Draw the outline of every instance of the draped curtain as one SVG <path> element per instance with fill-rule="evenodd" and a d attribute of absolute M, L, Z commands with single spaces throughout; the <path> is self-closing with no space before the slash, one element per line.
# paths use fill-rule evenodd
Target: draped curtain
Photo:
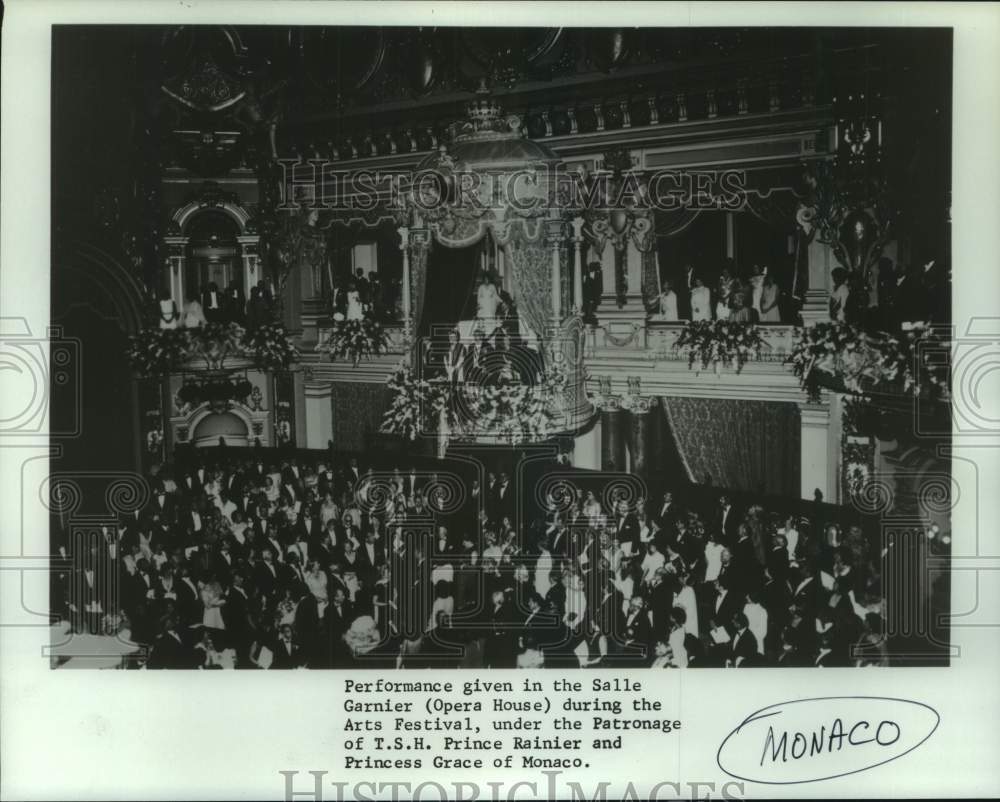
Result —
<path fill-rule="evenodd" d="M 480 272 L 479 255 L 479 246 L 457 247 L 437 247 L 428 255 L 426 263 L 424 297 L 422 315 L 418 320 L 418 331 L 421 337 L 429 335 L 433 327 L 451 326 L 460 321 L 475 318 L 476 308 L 475 289 Z"/>
<path fill-rule="evenodd" d="M 412 314 L 415 328 L 419 329 L 423 319 L 423 310 L 427 279 L 426 273 L 430 244 L 423 246 L 410 246 L 410 273 Z"/>
<path fill-rule="evenodd" d="M 655 233 L 651 231 L 637 246 L 640 251 L 642 260 L 641 265 L 641 289 L 644 305 L 647 310 L 657 311 L 658 297 L 660 293 L 661 286 L 657 248 L 657 239 Z"/>
<path fill-rule="evenodd" d="M 768 494 L 798 496 L 800 491 L 800 416 L 797 404 L 740 400 L 662 397 L 661 403 L 669 434 L 680 456 L 689 481 L 737 490 L 760 492 Z"/>
<path fill-rule="evenodd" d="M 540 341 L 544 341 L 551 316 L 551 269 L 552 259 L 551 252 L 544 244 L 544 239 L 540 238 L 536 240 L 528 239 L 522 231 L 515 229 L 505 247 L 505 252 L 512 266 L 514 297 L 520 317 L 533 330 Z"/>

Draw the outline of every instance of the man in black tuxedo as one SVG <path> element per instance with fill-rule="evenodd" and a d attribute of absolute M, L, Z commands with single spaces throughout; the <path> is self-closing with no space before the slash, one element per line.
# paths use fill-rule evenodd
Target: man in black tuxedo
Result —
<path fill-rule="evenodd" d="M 695 271 L 692 264 L 689 262 L 684 264 L 672 284 L 677 296 L 678 319 L 683 320 L 691 320 L 692 311 L 691 306 L 691 294 L 694 287 L 695 275 Z"/>
<path fill-rule="evenodd" d="M 487 627 L 483 654 L 484 668 L 513 668 L 515 663 L 514 645 L 516 636 L 515 617 L 512 607 L 507 600 L 503 590 L 494 590 L 484 617 Z"/>
<path fill-rule="evenodd" d="M 588 263 L 583 279 L 584 304 L 583 315 L 588 322 L 595 319 L 595 314 L 600 303 L 603 290 L 603 277 L 602 262 L 594 260 Z"/>
<path fill-rule="evenodd" d="M 321 529 L 320 519 L 313 516 L 311 509 L 308 505 L 303 505 L 292 531 L 294 542 L 304 542 L 309 545 L 320 535 Z"/>
<path fill-rule="evenodd" d="M 742 517 L 740 513 L 734 508 L 728 495 L 724 494 L 719 497 L 718 509 L 714 517 L 715 530 L 721 534 L 721 542 L 730 547 L 736 542 L 738 527 Z"/>
<path fill-rule="evenodd" d="M 716 582 L 716 596 L 713 607 L 710 624 L 712 628 L 722 627 L 726 629 L 731 639 L 733 634 L 732 627 L 733 616 L 737 613 L 742 611 L 745 605 L 745 597 L 732 587 L 732 581 L 727 577 L 720 577 Z"/>
<path fill-rule="evenodd" d="M 672 492 L 668 490 L 663 492 L 663 497 L 661 502 L 655 513 L 654 519 L 665 536 L 669 538 L 673 537 L 677 518 L 677 511 Z"/>
<path fill-rule="evenodd" d="M 279 590 L 279 597 L 287 589 L 291 589 L 293 599 L 300 599 L 307 591 L 304 572 L 298 553 L 291 549 L 285 559 L 284 563 L 279 566 L 278 574 Z"/>
<path fill-rule="evenodd" d="M 304 664 L 304 655 L 301 648 L 294 640 L 292 625 L 286 624 L 280 627 L 278 635 L 272 647 L 273 659 L 271 665 L 271 669 L 296 669 Z"/>
<path fill-rule="evenodd" d="M 446 526 L 438 525 L 436 534 L 433 545 L 432 554 L 433 557 L 450 557 L 455 553 L 455 549 L 452 543 Z"/>
<path fill-rule="evenodd" d="M 335 586 L 331 598 L 330 605 L 326 612 L 329 619 L 329 626 L 332 634 L 336 637 L 340 637 L 349 628 L 355 617 L 352 606 L 348 600 L 346 590 L 341 586 Z"/>
<path fill-rule="evenodd" d="M 257 594 L 269 601 L 275 598 L 279 584 L 278 569 L 275 560 L 273 549 L 269 546 L 262 549 L 261 558 L 254 566 L 254 584 Z"/>
<path fill-rule="evenodd" d="M 733 614 L 731 622 L 731 630 L 732 634 L 726 661 L 726 666 L 737 667 L 747 664 L 755 664 L 758 659 L 758 645 L 755 635 L 750 631 L 747 616 L 741 612 Z"/>
<path fill-rule="evenodd" d="M 639 537 L 640 531 L 636 515 L 630 511 L 626 500 L 620 500 L 617 506 L 615 518 L 615 533 L 614 538 L 623 546 L 627 543 L 631 544 L 632 554 L 637 554 L 639 550 Z"/>
<path fill-rule="evenodd" d="M 527 599 L 527 614 L 521 624 L 518 641 L 519 651 L 522 652 L 529 648 L 543 649 L 554 641 L 560 632 L 559 620 L 556 616 L 544 610 L 544 599 L 536 592 L 532 592 Z"/>
<path fill-rule="evenodd" d="M 551 530 L 548 534 L 549 538 L 549 545 L 548 550 L 554 558 L 563 557 L 568 553 L 570 536 L 568 529 L 562 521 L 557 520 L 551 525 Z"/>
<path fill-rule="evenodd" d="M 359 574 L 364 580 L 366 584 L 373 585 L 377 578 L 379 567 L 385 563 L 386 559 L 384 544 L 378 541 L 374 532 L 370 531 L 365 534 L 363 542 L 358 552 L 360 564 L 358 570 Z"/>
<path fill-rule="evenodd" d="M 214 282 L 210 282 L 205 288 L 202 294 L 201 302 L 206 320 L 210 323 L 218 323 L 225 322 L 225 298 Z"/>
<path fill-rule="evenodd" d="M 355 272 L 355 277 L 354 282 L 360 299 L 362 303 L 370 303 L 371 296 L 370 293 L 371 289 L 369 281 L 365 277 L 364 272 L 362 268 L 358 268 Z"/>
<path fill-rule="evenodd" d="M 626 616 L 624 610 L 624 596 L 610 577 L 602 585 L 601 593 L 595 602 L 591 615 L 596 629 L 605 637 L 609 654 L 618 654 L 624 646 L 626 639 Z M 607 573 L 609 567 L 605 564 L 599 569 Z"/>
<path fill-rule="evenodd" d="M 461 344 L 458 329 L 452 329 L 448 335 L 449 341 L 448 348 L 442 358 L 442 367 L 445 376 L 453 387 L 463 379 L 463 372 L 466 348 Z"/>
<path fill-rule="evenodd" d="M 501 520 L 506 516 L 512 517 L 514 512 L 514 491 L 508 475 L 504 472 L 501 472 L 497 485 L 494 503 L 494 518 Z"/>
<path fill-rule="evenodd" d="M 645 665 L 651 654 L 652 626 L 643 596 L 635 594 L 630 601 L 624 624 L 624 632 L 623 655 L 631 665 Z"/>
<path fill-rule="evenodd" d="M 245 319 L 246 299 L 242 286 L 233 280 L 229 285 L 226 291 L 224 305 L 227 320 L 243 326 Z"/>
<path fill-rule="evenodd" d="M 740 524 L 737 529 L 737 537 L 736 542 L 732 549 L 734 568 L 733 576 L 737 583 L 737 588 L 745 594 L 759 589 L 762 584 L 762 567 L 758 561 L 749 529 L 746 525 Z"/>
<path fill-rule="evenodd" d="M 199 660 L 194 650 L 182 640 L 179 630 L 178 622 L 175 614 L 171 612 L 162 618 L 160 634 L 153 644 L 151 652 L 146 664 L 148 669 L 191 669 L 197 667 Z"/>
<path fill-rule="evenodd" d="M 295 486 L 296 490 L 301 494 L 303 486 L 303 473 L 295 457 L 291 457 L 288 462 L 283 468 L 281 474 L 283 484 Z"/>
<path fill-rule="evenodd" d="M 176 520 L 176 502 L 172 495 L 167 493 L 161 484 L 157 489 L 146 506 L 142 516 L 147 522 L 161 521 L 171 524 Z"/>

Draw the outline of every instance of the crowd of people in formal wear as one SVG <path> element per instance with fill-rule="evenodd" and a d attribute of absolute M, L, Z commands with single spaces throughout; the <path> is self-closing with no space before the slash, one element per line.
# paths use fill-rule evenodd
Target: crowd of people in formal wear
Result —
<path fill-rule="evenodd" d="M 686 504 L 680 491 L 646 499 L 608 498 L 608 478 L 581 471 L 579 483 L 532 510 L 510 474 L 500 471 L 464 481 L 460 493 L 433 473 L 400 467 L 374 472 L 351 458 L 304 462 L 259 451 L 227 458 L 224 450 L 184 471 L 161 470 L 153 478 L 150 503 L 103 528 L 91 555 L 108 560 L 117 582 L 95 582 L 92 575 L 67 578 L 61 607 L 75 628 L 107 629 L 109 619 L 135 643 L 148 647 L 143 664 L 149 668 L 511 667 L 572 667 L 839 666 L 888 664 L 883 632 L 882 549 L 862 528 L 789 516 L 755 505 L 739 508 L 724 494 L 707 506 Z"/>
<path fill-rule="evenodd" d="M 651 320 L 657 322 L 728 320 L 758 324 L 797 323 L 802 297 L 794 297 L 791 287 L 785 286 L 765 264 L 754 264 L 745 269 L 729 258 L 719 269 L 708 269 L 685 261 L 679 269 L 661 276 L 659 290 L 648 309 Z M 831 320 L 891 331 L 912 323 L 947 323 L 950 319 L 950 272 L 934 259 L 897 264 L 887 255 L 864 271 L 835 267 L 831 272 L 829 307 Z M 603 292 L 603 270 L 601 262 L 589 263 L 584 275 L 584 317 L 595 323 Z"/>
<path fill-rule="evenodd" d="M 742 277 L 733 264 L 727 264 L 721 271 L 716 281 L 711 282 L 690 263 L 686 263 L 678 276 L 663 278 L 653 319 L 664 322 L 712 320 L 731 320 L 753 323 L 782 323 L 782 291 L 766 266 L 753 265 L 747 276 Z"/>
<path fill-rule="evenodd" d="M 252 287 L 248 299 L 240 283 L 233 281 L 222 291 L 215 282 L 207 282 L 200 291 L 191 292 L 183 308 L 179 310 L 176 302 L 167 296 L 158 302 L 158 327 L 162 329 L 196 328 L 211 324 L 227 324 L 234 323 L 253 329 L 272 320 L 274 313 L 274 297 L 269 283 L 262 279 Z"/>
<path fill-rule="evenodd" d="M 367 273 L 361 268 L 357 268 L 352 274 L 335 282 L 329 295 L 329 311 L 333 314 L 340 314 L 345 320 L 354 317 L 351 310 L 363 308 L 368 311 L 374 319 L 385 322 L 402 319 L 400 280 L 384 282 L 378 272 L 373 270 Z"/>

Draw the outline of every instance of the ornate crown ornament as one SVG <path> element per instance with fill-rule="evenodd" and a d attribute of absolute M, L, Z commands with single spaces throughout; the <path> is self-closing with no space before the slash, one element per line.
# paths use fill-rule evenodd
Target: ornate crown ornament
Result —
<path fill-rule="evenodd" d="M 453 128 L 453 142 L 509 138 L 517 138 L 521 136 L 521 119 L 516 115 L 505 115 L 502 106 L 496 101 L 481 92 L 479 97 L 466 105 L 466 119 L 455 124 Z"/>

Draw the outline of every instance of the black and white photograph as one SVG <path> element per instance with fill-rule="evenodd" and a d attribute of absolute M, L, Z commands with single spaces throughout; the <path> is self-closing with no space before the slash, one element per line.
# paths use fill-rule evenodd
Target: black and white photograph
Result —
<path fill-rule="evenodd" d="M 996 624 L 989 496 L 996 390 L 998 319 L 959 312 L 958 283 L 989 296 L 995 286 L 996 225 L 961 229 L 966 260 L 958 269 L 959 211 L 995 200 L 996 153 L 969 166 L 961 136 L 983 137 L 997 119 L 996 85 L 957 80 L 963 33 L 940 10 L 908 19 L 906 3 L 822 25 L 802 9 L 769 23 L 770 4 L 735 4 L 734 21 L 708 25 L 689 4 L 579 4 L 536 19 L 541 4 L 484 4 L 464 18 L 461 4 L 381 4 L 267 3 L 193 3 L 190 11 L 152 3 L 149 15 L 68 13 L 39 28 L 48 45 L 30 61 L 45 70 L 39 112 L 4 114 L 4 137 L 33 128 L 35 184 L 47 210 L 32 229 L 5 181 L 3 238 L 40 246 L 5 253 L 0 378 L 30 389 L 31 403 L 5 402 L 0 427 L 12 500 L 8 599 L 23 608 L 10 626 L 45 634 L 31 654 L 53 683 L 115 695 L 118 676 L 150 703 L 204 691 L 214 702 L 182 727 L 209 736 L 235 698 L 278 728 L 305 728 L 281 699 L 322 669 L 336 727 L 301 730 L 331 744 L 327 766 L 277 746 L 267 796 L 324 798 L 316 771 L 442 770 L 536 769 L 605 770 L 645 737 L 644 749 L 674 749 L 712 688 L 741 688 L 734 707 L 697 724 L 704 753 L 682 779 L 713 781 L 710 798 L 752 796 L 865 770 L 891 788 L 891 759 L 912 768 L 957 724 L 927 693 L 970 665 L 960 638 Z M 801 712 L 826 697 L 848 700 L 820 721 Z M 15 291 L 48 309 L 42 323 L 12 301 Z M 109 711 L 93 727 L 128 737 Z M 836 794 L 869 792 L 848 777 Z M 384 729 L 365 715 L 401 714 Z M 17 82 L 4 59 L 4 94 Z M 958 500 L 976 509 L 956 522 Z M 20 156 L 5 146 L 4 171 Z"/>
<path fill-rule="evenodd" d="M 52 323 L 100 357 L 77 386 L 53 387 L 53 417 L 100 409 L 52 464 L 53 554 L 66 555 L 52 586 L 60 636 L 86 634 L 102 657 L 65 655 L 54 667 L 243 668 L 757 667 L 946 665 L 949 543 L 948 370 L 932 358 L 946 351 L 950 321 L 951 32 L 946 29 L 684 29 L 243 27 L 221 26 L 57 26 L 53 28 Z M 928 582 L 916 570 L 928 558 L 941 565 Z"/>

